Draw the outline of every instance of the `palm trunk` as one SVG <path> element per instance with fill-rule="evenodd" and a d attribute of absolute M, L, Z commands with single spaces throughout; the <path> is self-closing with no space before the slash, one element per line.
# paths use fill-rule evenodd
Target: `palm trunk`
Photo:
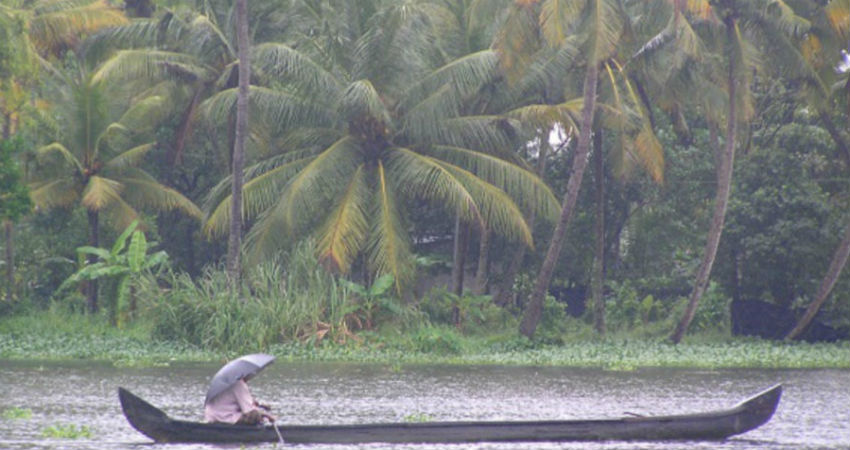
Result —
<path fill-rule="evenodd" d="M 455 230 L 455 236 L 452 275 L 452 291 L 459 300 L 463 293 L 463 287 L 465 271 L 465 263 L 468 245 L 469 225 L 463 223 L 458 215 L 456 219 Z M 452 310 L 452 321 L 455 326 L 460 327 L 461 323 L 461 310 L 460 312 L 459 302 L 453 305 Z"/>
<path fill-rule="evenodd" d="M 483 295 L 487 293 L 489 286 L 489 253 L 491 230 L 484 224 L 482 223 L 480 237 L 478 262 L 476 274 L 476 294 Z"/>
<path fill-rule="evenodd" d="M 467 250 L 468 232 L 468 225 L 463 223 L 458 215 L 456 219 L 455 228 L 455 236 L 453 253 L 452 284 L 451 288 L 453 293 L 459 297 L 463 294 L 464 277 L 465 273 L 464 269 Z"/>
<path fill-rule="evenodd" d="M 843 238 L 833 258 L 827 273 L 820 285 L 815 299 L 809 306 L 803 316 L 792 330 L 785 337 L 786 340 L 792 340 L 798 338 L 807 328 L 831 292 L 833 288 L 844 268 L 850 255 L 850 225 L 848 225 Z"/>
<path fill-rule="evenodd" d="M 603 291 L 604 284 L 605 226 L 605 202 L 604 163 L 602 131 L 597 129 L 593 141 L 594 146 L 595 178 L 596 191 L 595 200 L 596 205 L 595 232 L 595 253 L 592 272 L 591 295 L 593 303 L 594 327 L 598 334 L 603 336 L 606 332 L 605 319 L 605 305 Z"/>
<path fill-rule="evenodd" d="M 710 275 L 715 259 L 723 229 L 731 186 L 735 152 L 735 143 L 737 136 L 737 118 L 736 97 L 738 80 L 736 76 L 735 58 L 729 57 L 728 86 L 728 103 L 727 128 L 723 152 L 721 156 L 717 174 L 718 181 L 713 216 L 709 231 L 702 261 L 698 270 L 693 291 L 685 311 L 669 339 L 677 345 L 681 340 L 694 317 L 699 302 L 707 287 Z M 730 40 L 734 39 L 735 27 L 735 18 L 729 18 L 726 24 L 727 35 Z"/>
<path fill-rule="evenodd" d="M 243 169 L 244 165 L 244 146 L 247 135 L 249 86 L 250 76 L 249 43 L 247 9 L 247 0 L 236 0 L 238 57 L 239 61 L 238 75 L 239 75 L 236 117 L 235 140 L 232 158 L 232 189 L 231 220 L 229 233 L 227 265 L 232 291 L 236 292 L 240 283 L 242 267 L 241 256 Z"/>
<path fill-rule="evenodd" d="M 99 211 L 87 210 L 87 215 L 89 227 L 89 245 L 95 248 L 99 247 Z M 86 287 L 87 295 L 87 302 L 88 310 L 92 313 L 97 313 L 99 309 L 98 302 L 98 284 L 97 280 L 89 280 Z M 97 261 L 97 257 L 90 253 L 87 258 L 88 264 L 93 264 Z"/>
<path fill-rule="evenodd" d="M 566 233 L 567 227 L 573 214 L 587 161 L 592 131 L 592 123 L 595 112 L 596 98 L 596 92 L 599 66 L 594 62 L 589 61 L 584 82 L 583 103 L 580 134 L 564 199 L 560 217 L 553 232 L 553 236 L 536 280 L 534 288 L 520 325 L 520 332 L 527 337 L 532 337 L 541 318 L 544 301 Z"/>
<path fill-rule="evenodd" d="M 13 299 L 15 292 L 14 252 L 14 243 L 13 234 L 14 228 L 11 220 L 4 220 L 5 240 L 5 250 L 6 272 L 7 285 L 6 292 L 6 301 L 10 303 Z"/>

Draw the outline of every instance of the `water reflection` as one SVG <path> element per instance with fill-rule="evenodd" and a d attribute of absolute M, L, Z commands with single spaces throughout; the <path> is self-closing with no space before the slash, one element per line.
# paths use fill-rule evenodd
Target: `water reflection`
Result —
<path fill-rule="evenodd" d="M 417 449 L 441 447 L 447 449 L 664 449 L 850 449 L 850 371 L 828 370 L 674 370 L 646 369 L 624 372 L 559 368 L 499 367 L 404 366 L 401 370 L 379 365 L 321 364 L 291 364 L 276 362 L 250 383 L 255 396 L 271 404 L 281 421 L 292 423 L 348 423 L 401 421 L 413 417 L 426 417 L 432 420 L 524 420 L 616 417 L 628 412 L 643 414 L 671 414 L 725 408 L 777 382 L 785 385 L 784 397 L 773 420 L 761 428 L 725 442 L 673 443 L 599 443 L 432 445 L 297 446 L 327 449 Z M 170 367 L 122 368 L 88 362 L 62 364 L 0 361 L 0 411 L 15 407 L 31 409 L 31 419 L 0 419 L 0 449 L 161 449 L 178 450 L 221 448 L 202 445 L 147 445 L 150 441 L 130 427 L 121 413 L 115 390 L 121 385 L 176 417 L 201 421 L 208 380 L 220 366 L 213 364 L 177 364 Z M 45 427 L 57 424 L 86 425 L 92 429 L 92 439 L 58 439 L 41 436 Z"/>

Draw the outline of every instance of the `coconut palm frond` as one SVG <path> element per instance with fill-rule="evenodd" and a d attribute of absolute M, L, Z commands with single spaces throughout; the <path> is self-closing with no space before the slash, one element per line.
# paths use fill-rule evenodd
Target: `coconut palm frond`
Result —
<path fill-rule="evenodd" d="M 266 211 L 250 229 L 247 233 L 244 240 L 245 256 L 246 264 L 254 264 L 260 261 L 268 260 L 277 254 L 292 243 L 293 236 L 281 216 L 276 214 L 272 214 L 272 209 Z M 225 229 L 224 234 L 228 231 Z"/>
<path fill-rule="evenodd" d="M 119 198 L 104 207 L 100 212 L 106 217 L 108 222 L 117 230 L 125 230 L 134 222 L 139 220 L 139 215 L 138 211 L 121 198 Z"/>
<path fill-rule="evenodd" d="M 495 39 L 493 47 L 498 53 L 501 68 L 506 75 L 508 82 L 513 84 L 523 77 L 527 69 L 535 59 L 534 56 L 542 45 L 541 38 L 537 29 L 538 19 L 533 8 L 515 3 L 510 9 L 504 23 Z"/>
<path fill-rule="evenodd" d="M 314 98 L 306 98 L 267 88 L 252 86 L 250 92 L 250 101 L 253 112 L 272 124 L 280 131 L 299 126 L 327 127 L 334 123 L 336 115 L 326 104 Z"/>
<path fill-rule="evenodd" d="M 549 187 L 539 176 L 517 164 L 489 155 L 463 148 L 444 146 L 435 146 L 432 151 L 441 160 L 446 161 L 463 168 L 478 177 L 506 192 L 517 203 L 535 212 L 536 216 L 546 220 L 555 221 L 561 205 Z"/>
<path fill-rule="evenodd" d="M 81 174 L 85 171 L 79 159 L 70 150 L 60 143 L 55 142 L 45 146 L 41 147 L 36 150 L 36 159 L 39 164 L 51 164 L 52 158 L 57 157 L 64 163 L 76 168 L 76 171 Z"/>
<path fill-rule="evenodd" d="M 277 155 L 262 160 L 246 168 L 244 172 L 244 178 L 246 180 L 246 185 L 256 178 L 263 177 L 271 177 L 276 173 L 284 173 L 288 170 L 300 170 L 305 162 L 311 160 L 313 153 L 304 151 L 299 152 L 296 151 Z M 204 201 L 204 209 L 210 211 L 214 208 L 220 208 L 220 204 L 225 198 L 231 194 L 232 175 L 228 175 L 211 188 Z M 281 172 L 274 172 L 281 167 Z"/>
<path fill-rule="evenodd" d="M 311 101 L 291 94 L 266 88 L 250 86 L 250 103 L 251 113 L 256 114 L 276 126 L 284 129 L 298 125 L 329 125 L 334 117 L 334 113 L 324 108 L 320 102 Z M 237 93 L 237 89 L 233 88 L 218 92 L 201 104 L 200 111 L 209 122 L 214 125 L 226 124 L 235 113 Z"/>
<path fill-rule="evenodd" d="M 608 57 L 615 51 L 619 39 L 623 31 L 624 21 L 617 0 L 591 0 L 588 2 L 589 14 L 588 19 L 585 24 L 589 35 L 588 48 L 591 53 L 588 58 L 589 62 L 597 63 Z"/>
<path fill-rule="evenodd" d="M 72 177 L 52 178 L 45 182 L 34 182 L 29 184 L 30 197 L 35 205 L 44 209 L 50 209 L 56 207 L 66 207 L 75 204 L 80 196 L 80 186 L 76 178 Z"/>
<path fill-rule="evenodd" d="M 337 203 L 326 218 L 325 223 L 318 229 L 317 248 L 320 261 L 326 266 L 339 273 L 348 273 L 352 263 L 363 247 L 369 233 L 368 206 L 371 200 L 364 165 L 360 165 L 352 175 L 348 184 L 337 199 Z"/>
<path fill-rule="evenodd" d="M 531 230 L 526 222 L 522 213 L 519 208 L 505 192 L 462 168 L 439 160 L 438 164 L 450 173 L 457 181 L 463 185 L 473 198 L 480 214 L 481 222 L 507 239 L 522 242 L 533 249 L 533 240 Z"/>
<path fill-rule="evenodd" d="M 430 130 L 434 133 L 430 135 L 422 135 L 421 139 L 426 142 L 474 149 L 495 154 L 509 151 L 513 146 L 518 135 L 517 130 L 518 124 L 507 118 L 499 116 L 466 116 L 451 118 L 443 121 Z"/>
<path fill-rule="evenodd" d="M 541 104 L 531 105 L 518 108 L 508 112 L 507 116 L 517 119 L 520 123 L 527 124 L 533 127 L 547 129 L 559 124 L 563 129 L 578 128 L 576 121 L 581 111 L 583 103 L 583 98 L 576 98 L 563 103 L 554 105 Z"/>
<path fill-rule="evenodd" d="M 363 120 L 365 118 L 369 118 L 384 126 L 390 124 L 390 114 L 382 100 L 378 92 L 369 80 L 358 80 L 348 85 L 341 98 L 339 107 L 341 116 L 347 121 Z"/>
<path fill-rule="evenodd" d="M 647 123 L 634 140 L 634 148 L 637 154 L 636 158 L 656 183 L 663 183 L 664 177 L 664 154 L 662 146 L 656 135 Z"/>
<path fill-rule="evenodd" d="M 387 159 L 386 168 L 393 178 L 393 184 L 397 186 L 411 197 L 419 196 L 429 199 L 437 204 L 444 205 L 446 209 L 459 214 L 463 220 L 469 222 L 480 221 L 480 215 L 474 198 L 460 182 L 437 160 L 428 156 L 419 154 L 409 149 L 396 147 Z"/>
<path fill-rule="evenodd" d="M 249 174 L 248 172 L 257 171 L 256 167 L 247 169 L 246 174 L 247 181 L 243 187 L 243 219 L 250 219 L 258 216 L 271 207 L 278 201 L 280 193 L 288 182 L 314 158 L 309 157 L 286 162 L 273 168 L 267 169 L 262 174 Z M 232 198 L 231 189 L 231 177 L 229 176 L 213 188 L 206 203 L 205 210 L 212 210 L 207 216 L 204 227 L 205 233 L 211 236 L 220 236 L 226 234 L 229 228 L 231 218 L 230 211 Z"/>
<path fill-rule="evenodd" d="M 540 22 L 542 34 L 550 46 L 557 47 L 561 45 L 570 32 L 570 28 L 582 12 L 584 1 L 562 0 L 544 0 L 540 12 Z"/>
<path fill-rule="evenodd" d="M 102 29 L 86 38 L 81 47 L 81 54 L 85 55 L 86 60 L 93 63 L 107 59 L 111 54 L 121 49 L 143 48 L 156 46 L 160 28 L 158 20 L 149 19 L 133 20 L 123 25 Z"/>
<path fill-rule="evenodd" d="M 308 126 L 296 128 L 285 133 L 274 141 L 271 145 L 279 150 L 280 154 L 299 154 L 307 152 L 313 153 L 317 150 L 327 148 L 334 142 L 342 137 L 343 131 L 336 127 L 324 128 L 315 128 Z"/>
<path fill-rule="evenodd" d="M 321 92 L 323 96 L 329 93 L 341 92 L 344 84 L 330 72 L 304 54 L 286 45 L 278 43 L 266 43 L 256 46 L 253 50 L 253 65 L 256 65 L 257 70 L 287 86 L 291 85 L 311 93 Z"/>
<path fill-rule="evenodd" d="M 190 30 L 186 39 L 187 52 L 191 54 L 201 55 L 206 59 L 216 59 L 219 63 L 227 61 L 232 61 L 236 53 L 229 40 L 218 26 L 207 16 L 199 13 L 189 24 Z"/>
<path fill-rule="evenodd" d="M 580 51 L 578 47 L 579 39 L 577 35 L 571 35 L 566 38 L 559 48 L 545 48 L 536 54 L 534 59 L 530 64 L 523 68 L 524 72 L 522 77 L 515 82 L 517 98 L 521 99 L 525 96 L 534 95 L 544 91 L 552 86 L 562 86 L 564 74 L 570 73 L 575 67 L 576 59 L 580 57 Z"/>
<path fill-rule="evenodd" d="M 104 164 L 104 170 L 122 170 L 131 167 L 136 167 L 140 164 L 148 153 L 154 148 L 155 143 L 149 142 L 122 152 Z"/>
<path fill-rule="evenodd" d="M 210 69 L 194 56 L 184 53 L 145 49 L 136 50 L 121 50 L 100 66 L 93 76 L 94 82 L 105 82 L 111 84 L 121 83 L 130 80 L 146 80 L 150 82 L 157 82 L 165 79 L 176 78 L 190 82 L 209 78 L 211 74 Z"/>
<path fill-rule="evenodd" d="M 105 27 L 127 24 L 128 20 L 121 10 L 113 7 L 103 0 L 84 4 L 76 4 L 57 1 L 56 8 L 36 10 L 30 22 L 30 35 L 39 50 L 46 52 L 54 51 L 68 46 L 78 38 L 78 36 L 94 32 Z"/>
<path fill-rule="evenodd" d="M 203 215 L 200 209 L 190 200 L 175 190 L 161 184 L 143 171 L 137 170 L 130 176 L 123 177 L 122 181 L 126 188 L 122 193 L 127 202 L 141 209 L 149 208 L 166 211 L 175 210 L 181 211 L 193 218 L 200 219 Z"/>
<path fill-rule="evenodd" d="M 410 280 L 414 273 L 413 256 L 410 246 L 410 242 L 398 209 L 394 193 L 397 189 L 391 186 L 391 182 L 386 173 L 383 164 L 379 162 L 376 171 L 377 185 L 375 191 L 373 225 L 370 234 L 367 253 L 370 267 L 377 274 L 393 274 L 397 292 L 401 292 L 401 286 Z"/>
<path fill-rule="evenodd" d="M 98 211 L 102 209 L 111 202 L 114 202 L 121 198 L 121 194 L 124 190 L 124 185 L 119 182 L 99 176 L 91 176 L 88 181 L 83 191 L 81 202 L 88 210 L 94 211 Z"/>
<path fill-rule="evenodd" d="M 124 113 L 119 120 L 122 125 L 134 133 L 139 133 L 151 131 L 167 117 L 170 110 L 168 97 L 158 95 L 152 95 L 134 103 Z"/>
<path fill-rule="evenodd" d="M 270 212 L 275 215 L 280 214 L 290 230 L 295 230 L 316 217 L 320 211 L 325 210 L 327 202 L 320 200 L 330 198 L 332 193 L 338 190 L 340 186 L 335 182 L 340 179 L 349 179 L 352 173 L 359 165 L 358 157 L 359 147 L 353 139 L 347 137 L 338 141 L 318 155 L 295 176 L 289 182 L 284 188 L 277 203 Z"/>
<path fill-rule="evenodd" d="M 408 110 L 435 91 L 445 86 L 450 86 L 452 95 L 465 97 L 478 90 L 481 86 L 493 82 L 498 75 L 498 57 L 496 52 L 491 50 L 484 50 L 461 57 L 446 64 L 429 73 L 418 82 L 410 86 L 402 95 L 399 105 L 402 110 Z"/>
<path fill-rule="evenodd" d="M 457 95 L 448 86 L 444 86 L 440 89 L 432 92 L 430 96 L 424 99 L 414 106 L 404 114 L 401 133 L 413 140 L 427 140 L 429 136 L 434 136 L 434 133 L 443 128 L 441 121 L 448 117 L 456 117 L 460 115 L 460 111 L 464 104 L 464 98 Z"/>
<path fill-rule="evenodd" d="M 758 72 L 761 68 L 761 62 L 760 53 L 756 47 L 747 39 L 743 36 L 741 28 L 736 21 L 734 32 L 735 39 L 729 43 L 731 50 L 729 57 L 737 59 L 735 65 L 737 72 L 735 75 L 738 80 L 742 80 L 738 85 L 738 98 L 740 117 L 744 120 L 749 120 L 754 115 L 754 110 L 750 80 L 752 79 L 754 69 Z"/>

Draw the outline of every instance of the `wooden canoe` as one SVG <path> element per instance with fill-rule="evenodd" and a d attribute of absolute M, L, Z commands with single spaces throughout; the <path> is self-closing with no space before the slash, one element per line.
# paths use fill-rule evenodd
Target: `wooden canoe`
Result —
<path fill-rule="evenodd" d="M 749 431 L 767 422 L 775 412 L 782 392 L 782 385 L 776 385 L 728 409 L 701 413 L 597 420 L 491 421 L 350 424 L 346 425 L 279 425 L 278 430 L 286 443 L 340 443 L 345 444 L 377 442 L 400 443 L 451 443 L 497 441 L 541 441 L 664 440 L 719 440 Z M 124 389 L 119 387 L 119 397 L 124 414 L 133 427 L 156 442 L 207 443 L 238 443 L 279 442 L 278 435 L 273 426 L 251 426 L 193 422 L 173 419 L 160 410 Z"/>

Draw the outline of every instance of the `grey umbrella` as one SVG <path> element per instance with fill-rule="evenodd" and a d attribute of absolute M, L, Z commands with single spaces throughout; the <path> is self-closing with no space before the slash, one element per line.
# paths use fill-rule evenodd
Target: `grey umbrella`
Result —
<path fill-rule="evenodd" d="M 267 354 L 258 353 L 243 356 L 229 362 L 225 365 L 212 377 L 204 404 L 208 403 L 217 396 L 235 384 L 240 379 L 253 376 L 274 361 L 275 357 Z"/>

